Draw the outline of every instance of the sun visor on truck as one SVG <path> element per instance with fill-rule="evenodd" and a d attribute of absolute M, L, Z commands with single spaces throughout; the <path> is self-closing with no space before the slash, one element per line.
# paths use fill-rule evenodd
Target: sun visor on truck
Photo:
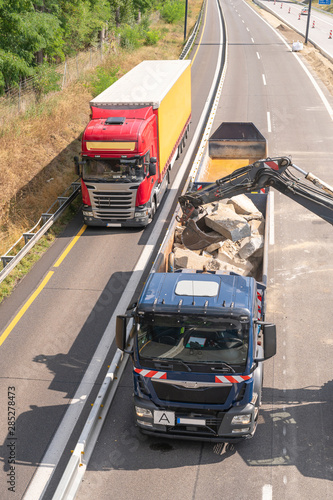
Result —
<path fill-rule="evenodd" d="M 266 140 L 252 122 L 223 122 L 214 133 L 209 140 L 209 155 L 211 158 L 234 159 L 251 159 L 255 160 L 267 157 L 267 149 Z"/>

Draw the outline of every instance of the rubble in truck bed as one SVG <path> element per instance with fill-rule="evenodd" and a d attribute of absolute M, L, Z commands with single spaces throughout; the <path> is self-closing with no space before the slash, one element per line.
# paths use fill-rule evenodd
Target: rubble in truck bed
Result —
<path fill-rule="evenodd" d="M 212 231 L 208 234 L 216 236 L 217 242 L 209 245 L 202 250 L 190 250 L 182 243 L 182 233 L 185 227 L 177 226 L 175 232 L 175 239 L 173 248 L 175 269 L 185 268 L 205 271 L 232 271 L 244 276 L 251 276 L 256 277 L 257 272 L 261 266 L 263 255 L 265 222 L 263 215 L 246 195 L 238 195 L 232 198 L 216 203 L 210 203 L 203 206 L 204 211 L 200 216 L 205 218 L 205 223 Z"/>

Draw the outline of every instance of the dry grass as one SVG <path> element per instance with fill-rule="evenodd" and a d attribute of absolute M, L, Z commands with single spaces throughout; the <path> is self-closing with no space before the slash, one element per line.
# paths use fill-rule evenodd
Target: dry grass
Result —
<path fill-rule="evenodd" d="M 89 120 L 89 102 L 92 96 L 86 81 L 81 81 L 46 99 L 37 107 L 33 108 L 0 131 L 0 182 L 1 188 L 0 211 L 0 254 L 5 253 L 21 234 L 31 228 L 39 218 L 75 178 L 72 157 L 79 154 L 81 134 Z M 162 37 L 157 46 L 143 47 L 129 53 L 120 48 L 103 63 L 105 68 L 120 67 L 119 77 L 143 60 L 150 59 L 177 59 L 183 47 L 183 24 L 169 25 L 164 23 L 154 14 L 151 27 L 160 30 Z M 195 23 L 203 0 L 192 0 L 188 20 L 188 34 Z"/>

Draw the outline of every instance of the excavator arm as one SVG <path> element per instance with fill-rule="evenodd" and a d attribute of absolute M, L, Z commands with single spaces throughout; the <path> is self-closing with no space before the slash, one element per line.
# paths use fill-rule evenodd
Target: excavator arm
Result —
<path fill-rule="evenodd" d="M 203 248 L 212 242 L 209 236 L 205 237 L 204 233 L 193 219 L 199 215 L 202 205 L 240 194 L 248 193 L 271 186 L 286 196 L 292 199 L 326 221 L 333 225 L 333 188 L 312 174 L 304 171 L 292 163 L 290 157 L 278 157 L 260 160 L 239 169 L 200 190 L 193 192 L 188 192 L 178 199 L 184 215 L 179 220 L 187 226 L 183 234 L 183 241 L 186 246 L 191 249 Z M 293 167 L 317 187 L 306 184 L 293 174 L 289 167 Z"/>

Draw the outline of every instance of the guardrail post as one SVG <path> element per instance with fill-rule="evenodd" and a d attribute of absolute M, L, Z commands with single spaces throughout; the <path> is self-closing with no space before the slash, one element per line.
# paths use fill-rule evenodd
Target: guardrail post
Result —
<path fill-rule="evenodd" d="M 41 216 L 43 224 L 44 224 L 51 218 L 53 214 L 45 213 L 44 212 Z"/>
<path fill-rule="evenodd" d="M 15 257 L 13 256 L 1 256 L 1 259 L 3 264 L 3 268 Z"/>
<path fill-rule="evenodd" d="M 61 196 L 57 198 L 59 203 L 60 208 L 68 199 L 68 197 L 65 197 Z"/>
<path fill-rule="evenodd" d="M 26 232 L 28 233 L 23 233 L 23 238 L 24 236 L 25 245 L 35 234 L 36 233 L 32 233 Z"/>

